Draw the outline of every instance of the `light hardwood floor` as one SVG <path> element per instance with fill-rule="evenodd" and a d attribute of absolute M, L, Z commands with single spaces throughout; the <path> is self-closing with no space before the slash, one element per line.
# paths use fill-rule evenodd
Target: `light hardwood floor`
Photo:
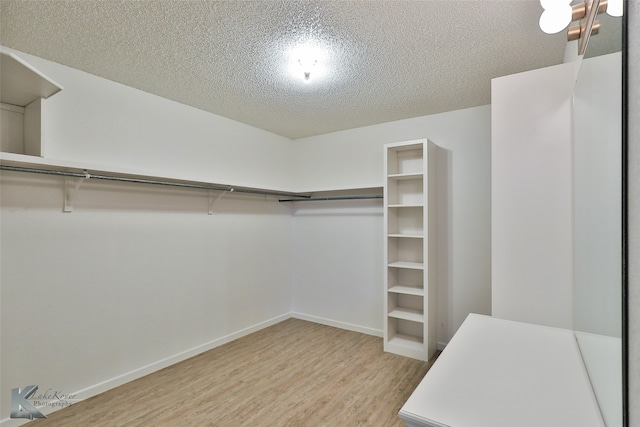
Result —
<path fill-rule="evenodd" d="M 423 362 L 383 352 L 381 338 L 294 319 L 290 319 L 280 323 L 56 412 L 48 417 L 29 424 L 35 427 L 52 426 L 334 426 L 404 426 L 396 414 L 421 380 L 433 362 Z"/>

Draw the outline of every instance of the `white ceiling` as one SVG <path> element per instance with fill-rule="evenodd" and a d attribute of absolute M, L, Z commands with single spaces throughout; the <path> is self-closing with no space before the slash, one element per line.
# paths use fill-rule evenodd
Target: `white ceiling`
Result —
<path fill-rule="evenodd" d="M 547 35 L 538 30 L 538 20 L 542 9 L 538 0 L 362 0 L 358 1 L 314 0 L 309 1 L 277 0 L 89 0 L 0 0 L 0 44 L 282 135 L 293 139 L 372 124 L 490 104 L 490 78 L 561 63 L 565 52 L 565 34 Z M 327 56 L 316 65 L 309 82 L 290 75 L 288 52 L 293 46 L 310 41 L 327 49 Z M 619 42 L 620 34 L 606 35 L 601 36 L 602 50 L 612 49 L 607 42 Z M 326 76 L 318 77 L 319 67 L 326 67 Z M 596 35 L 590 44 L 598 43 Z"/>

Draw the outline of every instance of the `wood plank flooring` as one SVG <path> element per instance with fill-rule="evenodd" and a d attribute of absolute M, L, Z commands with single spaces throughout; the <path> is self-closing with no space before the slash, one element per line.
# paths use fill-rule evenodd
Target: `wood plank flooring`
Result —
<path fill-rule="evenodd" d="M 383 352 L 380 338 L 295 319 L 290 319 L 53 413 L 49 417 L 29 424 L 35 427 L 56 426 L 312 426 L 404 426 L 396 414 L 426 373 L 433 362 L 423 362 Z"/>

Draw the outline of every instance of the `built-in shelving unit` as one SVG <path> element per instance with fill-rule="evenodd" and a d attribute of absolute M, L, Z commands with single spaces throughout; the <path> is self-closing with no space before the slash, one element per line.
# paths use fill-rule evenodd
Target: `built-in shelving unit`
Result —
<path fill-rule="evenodd" d="M 435 252 L 435 234 L 431 230 L 435 223 L 435 155 L 428 155 L 436 146 L 428 140 L 418 140 L 385 145 L 384 223 L 385 245 L 384 255 L 385 263 L 385 285 L 384 347 L 385 351 L 423 360 L 428 360 L 436 350 L 435 323 Z"/>
<path fill-rule="evenodd" d="M 42 126 L 44 114 L 46 114 L 43 101 L 62 90 L 61 86 L 13 53 L 0 49 L 0 118 L 2 125 L 0 151 L 35 156 L 43 156 L 44 144 Z"/>

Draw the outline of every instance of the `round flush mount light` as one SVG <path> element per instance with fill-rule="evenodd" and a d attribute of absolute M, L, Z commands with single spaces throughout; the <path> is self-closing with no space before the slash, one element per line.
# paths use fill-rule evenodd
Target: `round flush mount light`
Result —
<path fill-rule="evenodd" d="M 305 83 L 311 83 L 322 79 L 327 75 L 328 50 L 322 47 L 318 42 L 310 42 L 301 43 L 296 45 L 290 49 L 288 54 L 289 60 L 289 64 L 288 68 L 289 74 L 295 78 L 300 80 Z"/>

